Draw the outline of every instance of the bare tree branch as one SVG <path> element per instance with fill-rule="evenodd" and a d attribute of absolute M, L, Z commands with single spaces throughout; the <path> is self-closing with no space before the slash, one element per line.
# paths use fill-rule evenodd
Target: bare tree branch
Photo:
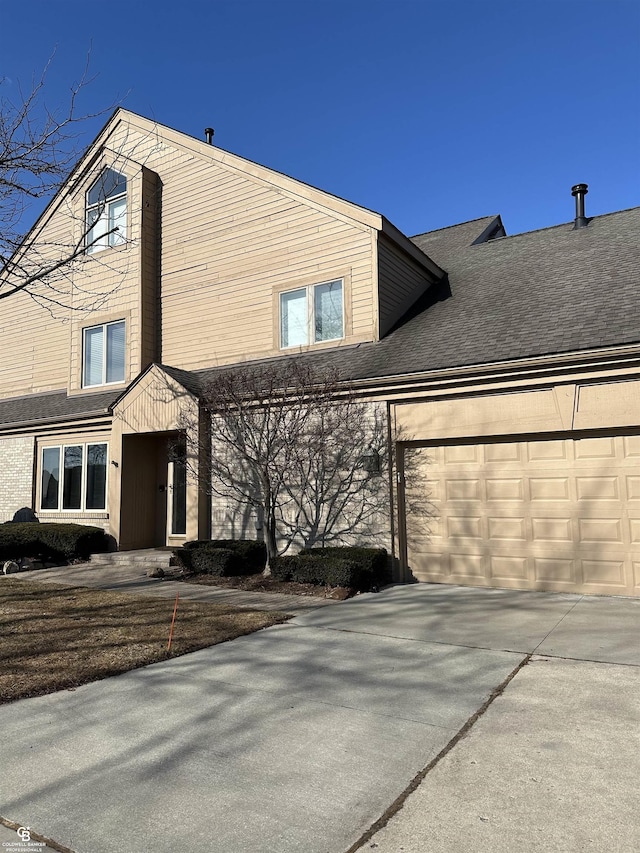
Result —
<path fill-rule="evenodd" d="M 203 448 L 191 448 L 187 458 L 200 460 L 198 471 L 192 470 L 202 489 L 239 507 L 250 507 L 258 515 L 267 549 L 267 574 L 271 560 L 296 543 L 304 546 L 354 543 L 354 538 L 369 543 L 388 531 L 388 482 L 384 474 L 389 464 L 384 413 L 376 405 L 359 399 L 353 390 L 341 383 L 333 370 L 315 370 L 299 360 L 287 359 L 278 364 L 247 365 L 220 371 L 204 391 L 202 402 L 210 424 L 209 465 L 202 466 Z M 187 438 L 199 434 L 187 414 L 181 426 Z"/>
<path fill-rule="evenodd" d="M 17 86 L 17 97 L 8 96 L 9 81 L 0 78 L 0 301 L 22 293 L 52 312 L 57 308 L 86 311 L 93 310 L 105 301 L 117 285 L 111 284 L 92 293 L 78 286 L 76 272 L 92 270 L 95 279 L 108 267 L 108 260 L 100 256 L 108 253 L 89 251 L 118 231 L 117 225 L 95 235 L 85 215 L 84 204 L 75 209 L 70 200 L 63 201 L 61 210 L 67 225 L 64 238 L 54 238 L 44 229 L 31 225 L 35 204 L 39 207 L 61 189 L 80 156 L 79 143 L 81 132 L 87 122 L 112 111 L 113 105 L 94 113 L 79 113 L 78 99 L 92 81 L 88 75 L 88 60 L 79 82 L 71 85 L 64 107 L 51 111 L 43 101 L 43 92 L 51 60 L 40 77 L 33 80 L 30 89 L 26 94 Z M 127 243 L 126 235 L 118 242 Z M 114 162 L 119 155 L 114 151 Z"/>

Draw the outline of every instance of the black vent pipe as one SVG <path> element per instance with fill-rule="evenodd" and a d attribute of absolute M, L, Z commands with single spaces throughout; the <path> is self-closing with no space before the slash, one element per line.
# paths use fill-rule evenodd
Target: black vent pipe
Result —
<path fill-rule="evenodd" d="M 571 192 L 576 200 L 576 212 L 574 230 L 588 226 L 588 220 L 585 215 L 585 197 L 588 192 L 588 185 L 583 183 L 573 185 Z"/>
<path fill-rule="evenodd" d="M 210 145 L 212 145 L 212 142 L 214 134 L 214 129 L 209 127 L 208 127 L 204 130 L 206 142 Z"/>

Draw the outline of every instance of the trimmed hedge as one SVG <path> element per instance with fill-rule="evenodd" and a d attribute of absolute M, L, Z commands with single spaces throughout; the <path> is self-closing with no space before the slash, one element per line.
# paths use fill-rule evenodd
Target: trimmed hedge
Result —
<path fill-rule="evenodd" d="M 360 568 L 356 562 L 337 557 L 327 557 L 322 561 L 308 555 L 299 554 L 278 557 L 271 561 L 271 570 L 273 577 L 279 580 L 320 585 L 350 587 L 360 589 L 362 580 Z"/>
<path fill-rule="evenodd" d="M 381 586 L 391 582 L 391 573 L 386 548 L 371 548 L 356 546 L 335 546 L 333 547 L 303 549 L 299 554 L 315 558 L 321 558 L 332 557 L 344 559 L 355 562 L 360 568 L 362 574 L 363 582 L 367 582 L 372 586 Z"/>
<path fill-rule="evenodd" d="M 368 591 L 389 581 L 389 571 L 387 565 L 387 552 L 383 549 L 340 547 L 320 549 L 304 549 L 297 555 L 280 557 L 272 561 L 271 568 L 273 576 L 280 580 L 320 585 L 348 587 L 361 591 Z"/>
<path fill-rule="evenodd" d="M 221 576 L 244 575 L 256 573 L 263 569 L 266 561 L 266 548 L 264 543 L 251 540 L 194 540 L 185 543 L 183 547 L 173 552 L 185 568 L 195 573 L 203 573 Z"/>
<path fill-rule="evenodd" d="M 93 553 L 101 553 L 109 550 L 109 536 L 100 528 L 78 524 L 56 523 L 43 523 L 35 524 L 31 522 L 17 523 L 12 522 L 0 525 L 0 561 L 31 557 L 53 562 L 77 558 L 86 559 Z"/>

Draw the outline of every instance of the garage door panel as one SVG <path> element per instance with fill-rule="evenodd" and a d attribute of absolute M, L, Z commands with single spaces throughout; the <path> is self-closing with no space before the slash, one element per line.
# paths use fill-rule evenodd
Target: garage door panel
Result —
<path fill-rule="evenodd" d="M 447 501 L 456 501 L 465 500 L 463 501 L 475 500 L 479 501 L 481 498 L 480 479 L 451 479 L 447 478 L 445 485 L 445 497 Z"/>
<path fill-rule="evenodd" d="M 531 501 L 570 501 L 570 482 L 568 477 L 529 477 L 528 480 Z"/>
<path fill-rule="evenodd" d="M 478 516 L 449 516 L 446 520 L 447 534 L 449 539 L 457 539 L 457 538 L 481 540 L 485 538 L 482 527 L 482 517 Z"/>
<path fill-rule="evenodd" d="M 571 519 L 565 518 L 540 518 L 534 517 L 532 520 L 532 536 L 533 542 L 562 542 L 570 544 L 573 542 L 573 535 Z"/>
<path fill-rule="evenodd" d="M 533 559 L 534 571 L 534 579 L 537 584 L 556 583 L 575 585 L 576 581 L 576 562 L 572 559 L 562 559 L 551 557 L 537 557 Z"/>
<path fill-rule="evenodd" d="M 489 557 L 490 577 L 496 580 L 518 580 L 527 581 L 529 576 L 528 559 L 525 557 L 514 557 L 493 555 Z"/>
<path fill-rule="evenodd" d="M 605 459 L 610 460 L 616 458 L 615 438 L 611 437 L 599 437 L 597 438 L 591 438 L 579 439 L 575 441 L 575 456 L 576 460 L 587 459 L 591 460 L 596 459 Z"/>
<path fill-rule="evenodd" d="M 525 449 L 526 457 L 530 462 L 545 461 L 565 461 L 571 456 L 571 449 L 566 440 L 550 440 L 538 443 L 525 443 Z"/>
<path fill-rule="evenodd" d="M 486 478 L 486 499 L 489 501 L 509 501 L 513 500 L 520 501 L 524 500 L 525 494 L 524 483 L 522 478 L 512 478 L 508 479 L 502 478 L 497 479 L 493 478 Z"/>
<path fill-rule="evenodd" d="M 640 435 L 627 435 L 477 444 L 466 443 L 416 450 L 430 492 L 443 498 L 432 502 L 434 517 L 429 525 L 431 536 L 413 529 L 411 515 L 407 511 L 407 538 L 409 566 L 418 579 L 478 585 L 613 594 L 640 594 Z"/>
<path fill-rule="evenodd" d="M 521 543 L 526 542 L 527 537 L 525 527 L 525 521 L 523 517 L 507 518 L 488 518 L 488 538 L 490 541 L 495 540 L 504 540 Z"/>
<path fill-rule="evenodd" d="M 582 518 L 578 520 L 579 537 L 581 543 L 604 543 L 623 544 L 622 520 L 614 518 L 606 519 L 602 518 L 592 519 L 586 519 Z"/>
<path fill-rule="evenodd" d="M 451 577 L 460 580 L 470 579 L 479 580 L 485 578 L 485 560 L 484 555 L 476 553 L 449 553 L 449 570 Z"/>
<path fill-rule="evenodd" d="M 640 476 L 626 476 L 626 494 L 627 500 L 631 502 L 634 501 L 640 502 Z"/>
<path fill-rule="evenodd" d="M 576 480 L 577 499 L 583 501 L 620 501 L 619 480 L 617 475 L 610 476 L 592 476 L 588 477 L 578 476 Z"/>
<path fill-rule="evenodd" d="M 500 462 L 521 462 L 522 458 L 523 449 L 519 443 L 506 443 L 502 443 L 490 444 L 485 446 L 484 459 L 485 463 Z"/>
<path fill-rule="evenodd" d="M 625 436 L 623 439 L 624 457 L 634 459 L 640 457 L 640 435 L 634 435 L 632 436 Z"/>
<path fill-rule="evenodd" d="M 462 463 L 482 463 L 482 446 L 478 445 L 453 445 L 444 447 L 444 463 L 447 465 L 454 465 Z"/>
<path fill-rule="evenodd" d="M 606 560 L 581 560 L 583 584 L 587 586 L 596 586 L 602 588 L 608 588 L 612 586 L 619 587 L 622 591 L 626 588 L 625 565 L 624 561 Z"/>

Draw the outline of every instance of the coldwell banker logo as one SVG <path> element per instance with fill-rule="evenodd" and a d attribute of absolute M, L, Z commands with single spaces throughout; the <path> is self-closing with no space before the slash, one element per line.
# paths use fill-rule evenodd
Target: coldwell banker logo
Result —
<path fill-rule="evenodd" d="M 42 849 L 46 846 L 45 842 L 32 841 L 30 827 L 19 827 L 16 832 L 20 840 L 16 841 L 3 842 L 2 847 L 5 853 L 19 853 L 19 851 Z"/>

